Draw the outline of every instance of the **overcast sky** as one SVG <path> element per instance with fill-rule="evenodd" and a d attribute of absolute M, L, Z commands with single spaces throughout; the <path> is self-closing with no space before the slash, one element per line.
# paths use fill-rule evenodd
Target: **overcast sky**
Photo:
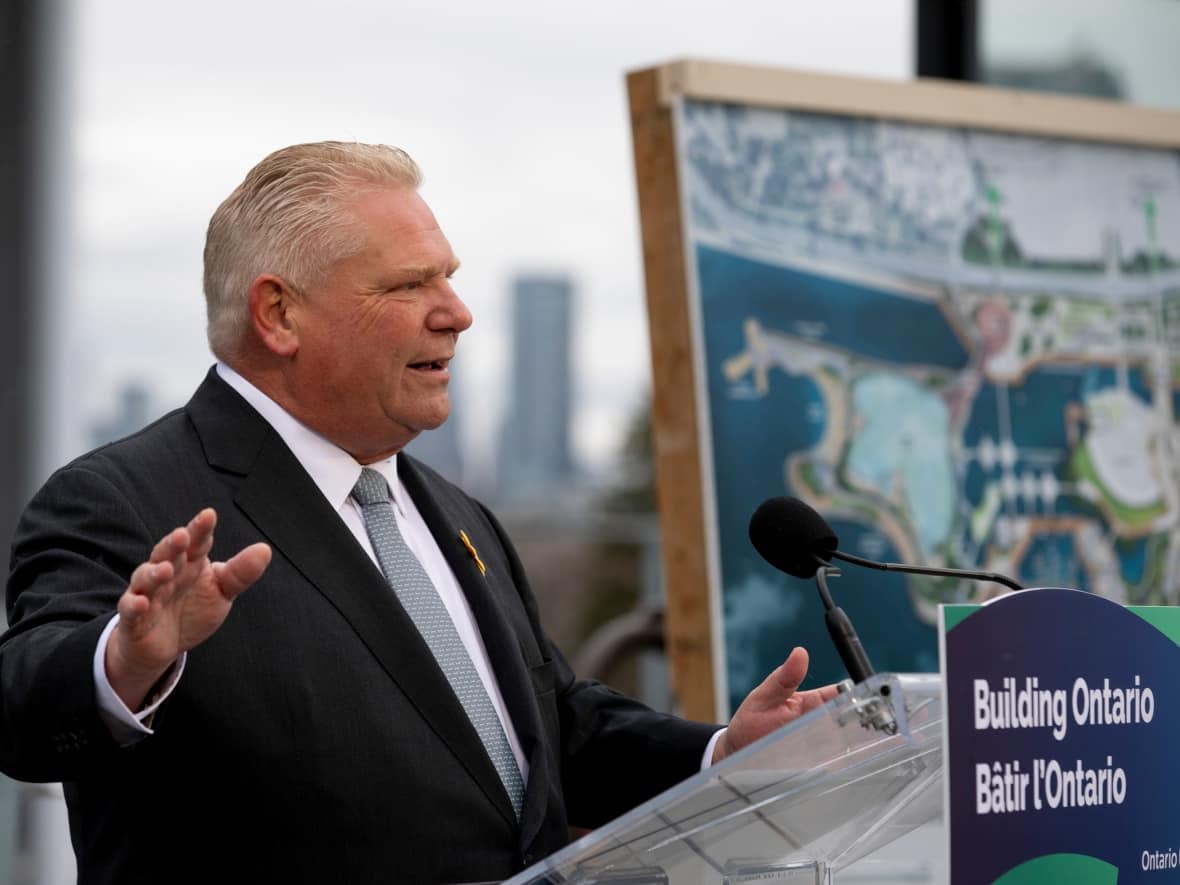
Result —
<path fill-rule="evenodd" d="M 598 0 L 594 3 L 356 0 L 320 4 L 240 0 L 164 3 L 143 0 L 63 0 L 68 13 L 61 41 L 58 148 L 63 161 L 54 255 L 56 402 L 47 466 L 89 447 L 85 430 L 113 408 L 115 390 L 133 378 L 147 383 L 160 410 L 184 403 L 211 361 L 204 339 L 199 260 L 207 218 L 255 161 L 282 144 L 329 138 L 387 142 L 407 148 L 425 170 L 424 194 L 464 264 L 455 282 L 477 319 L 460 344 L 454 383 L 461 387 L 464 434 L 479 457 L 488 457 L 500 420 L 507 367 L 506 292 L 514 272 L 532 269 L 569 273 L 576 282 L 577 449 L 583 459 L 599 463 L 616 447 L 623 422 L 649 387 L 647 335 L 624 72 L 675 58 L 696 57 L 892 78 L 912 76 L 913 32 L 911 0 L 730 0 L 659 2 Z"/>

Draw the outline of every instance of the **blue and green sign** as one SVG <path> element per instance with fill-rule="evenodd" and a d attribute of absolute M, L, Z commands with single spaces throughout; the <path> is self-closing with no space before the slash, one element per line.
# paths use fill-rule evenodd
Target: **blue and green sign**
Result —
<path fill-rule="evenodd" d="M 946 696 L 947 821 L 952 885 L 973 883 L 1103 885 L 1180 880 L 1180 706 L 1180 608 L 1128 608 L 1091 594 L 1061 588 L 1007 594 L 984 606 L 943 606 L 941 625 Z"/>

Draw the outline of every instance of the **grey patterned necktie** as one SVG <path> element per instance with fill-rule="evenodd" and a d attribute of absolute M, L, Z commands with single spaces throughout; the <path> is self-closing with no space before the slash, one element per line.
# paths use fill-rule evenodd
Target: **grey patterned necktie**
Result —
<path fill-rule="evenodd" d="M 399 530 L 385 479 L 375 470 L 365 467 L 351 494 L 361 507 L 366 529 L 382 571 L 401 604 L 426 642 L 483 743 L 506 789 L 512 805 L 519 819 L 524 795 L 523 779 L 499 718 L 488 694 L 438 592 L 421 564 L 406 544 Z"/>

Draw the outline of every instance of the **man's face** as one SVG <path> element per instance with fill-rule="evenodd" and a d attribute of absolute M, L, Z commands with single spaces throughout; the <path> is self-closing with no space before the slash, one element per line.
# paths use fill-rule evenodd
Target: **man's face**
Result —
<path fill-rule="evenodd" d="M 428 206 L 411 187 L 394 187 L 363 190 L 351 206 L 368 237 L 361 252 L 336 262 L 323 284 L 301 293 L 289 313 L 298 333 L 298 346 L 291 363 L 289 408 L 298 419 L 340 446 L 364 464 L 379 460 L 401 449 L 421 431 L 439 426 L 449 415 L 449 365 L 459 334 L 470 326 L 473 317 L 449 284 L 459 263 Z"/>

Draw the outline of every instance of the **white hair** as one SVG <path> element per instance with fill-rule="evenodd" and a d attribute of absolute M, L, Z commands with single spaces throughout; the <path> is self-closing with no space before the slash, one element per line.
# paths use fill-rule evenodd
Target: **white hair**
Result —
<path fill-rule="evenodd" d="M 208 227 L 204 256 L 204 291 L 206 300 L 208 341 L 214 354 L 228 362 L 249 325 L 248 291 L 259 274 L 272 273 L 299 289 L 318 285 L 337 261 L 355 254 L 365 245 L 365 233 L 348 206 L 366 186 L 418 188 L 422 178 L 418 166 L 405 151 L 391 146 L 341 142 L 323 142 L 290 146 L 273 152 L 258 163 L 213 214 Z"/>

